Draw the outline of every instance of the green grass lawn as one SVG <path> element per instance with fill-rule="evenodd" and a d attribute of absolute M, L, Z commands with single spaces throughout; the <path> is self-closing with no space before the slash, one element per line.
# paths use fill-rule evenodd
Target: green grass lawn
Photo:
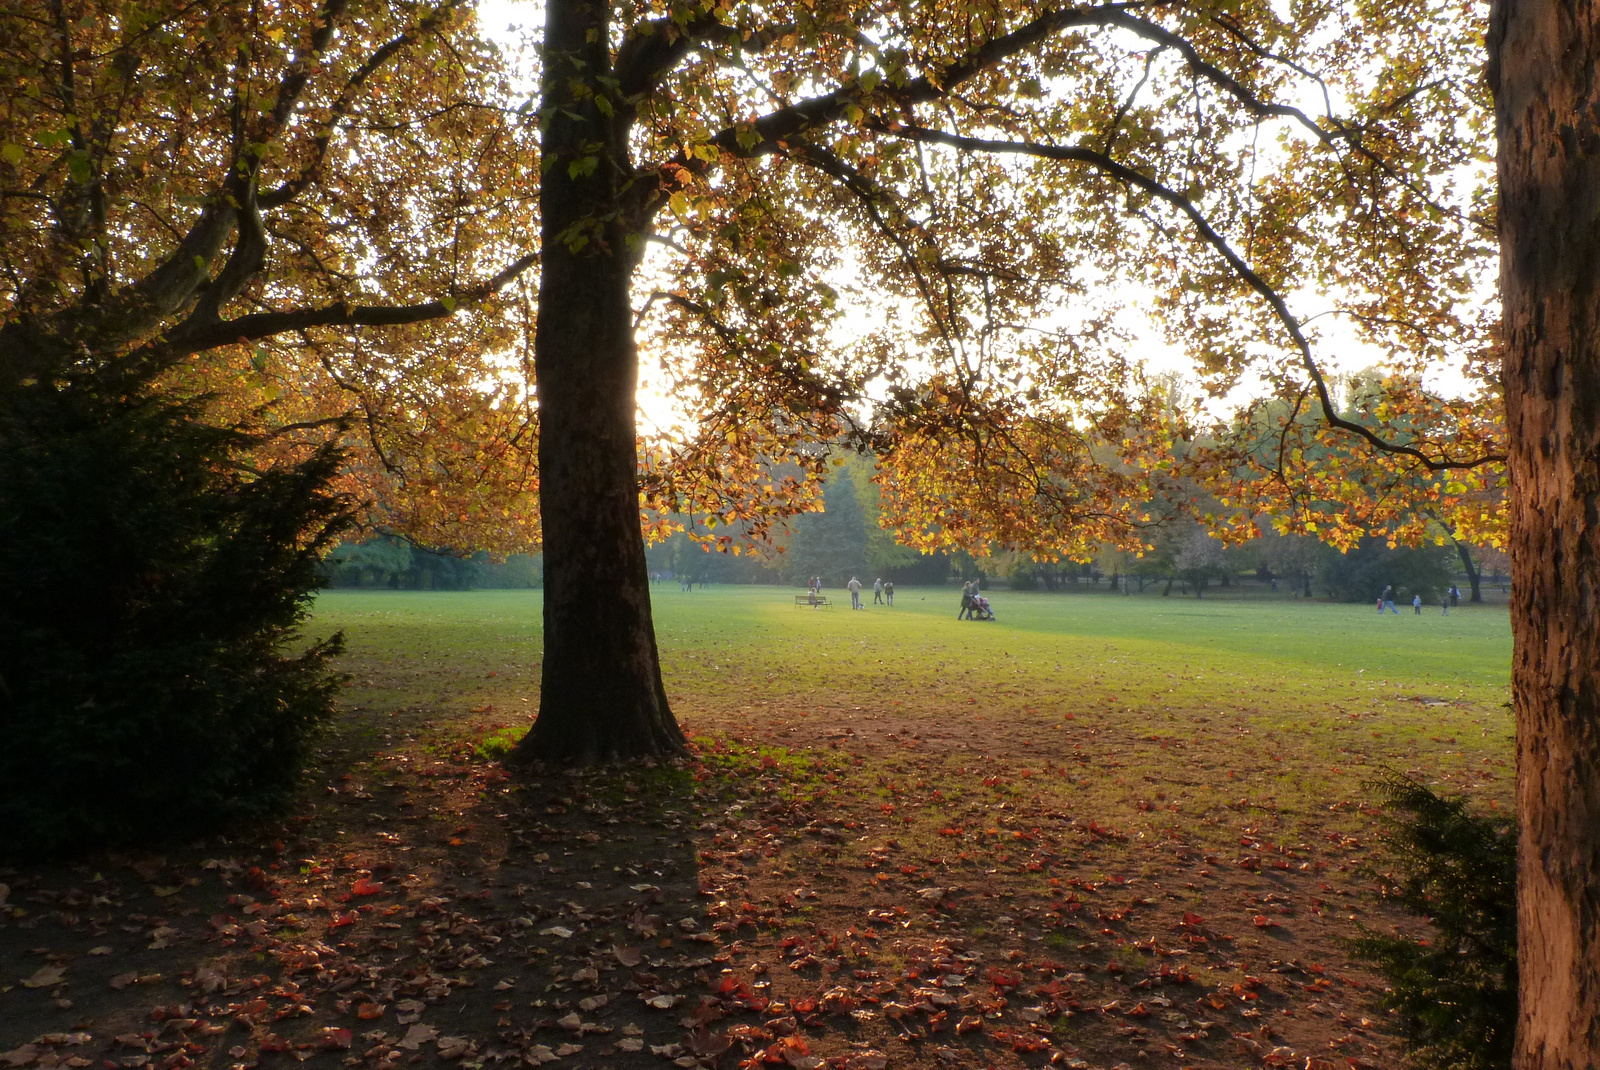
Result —
<path fill-rule="evenodd" d="M 1492 806 L 1508 802 L 1512 726 L 1507 703 L 1511 643 L 1505 608 L 1461 606 L 1445 618 L 1437 610 L 1379 617 L 1371 607 L 1291 600 L 1226 601 L 1083 593 L 992 592 L 998 622 L 956 621 L 958 595 L 947 589 L 901 589 L 895 607 L 849 611 L 847 595 L 828 609 L 797 608 L 788 588 L 724 587 L 686 592 L 667 584 L 654 589 L 665 680 L 677 713 L 692 732 L 777 732 L 788 746 L 822 745 L 826 729 L 855 719 L 898 718 L 911 729 L 976 731 L 973 750 L 984 754 L 983 733 L 1019 733 L 1012 746 L 1035 746 L 1059 755 L 1099 747 L 1119 775 L 1088 779 L 1109 816 L 1135 822 L 1149 805 L 1139 781 L 1170 780 L 1183 807 L 1202 816 L 1242 800 L 1295 821 L 1363 798 L 1362 782 L 1382 766 L 1473 793 Z M 537 704 L 540 596 L 536 590 L 441 593 L 329 591 L 318 600 L 315 627 L 347 631 L 353 703 L 438 708 L 441 732 L 512 730 L 526 724 Z M 1055 745 L 1037 733 L 1063 730 Z"/>

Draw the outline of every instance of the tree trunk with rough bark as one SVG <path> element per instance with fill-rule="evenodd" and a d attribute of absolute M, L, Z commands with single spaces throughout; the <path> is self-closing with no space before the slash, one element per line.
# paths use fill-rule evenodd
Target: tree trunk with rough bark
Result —
<path fill-rule="evenodd" d="M 626 119 L 594 102 L 607 94 L 610 68 L 608 4 L 553 0 L 548 5 L 545 48 L 541 274 L 535 356 L 539 417 L 540 494 L 544 549 L 544 654 L 539 715 L 517 751 L 517 759 L 570 764 L 682 752 L 684 738 L 670 711 L 660 675 L 639 511 L 635 414 L 637 367 L 629 287 L 648 221 L 629 209 Z"/>
<path fill-rule="evenodd" d="M 1519 1013 L 1516 1064 L 1519 1070 L 1579 1070 L 1600 1066 L 1600 9 L 1590 0 L 1497 0 L 1491 19 L 1489 77 L 1496 96 L 1505 357 L 1512 514 L 1513 693 L 1517 724 L 1519 840 L 1518 890 Z"/>

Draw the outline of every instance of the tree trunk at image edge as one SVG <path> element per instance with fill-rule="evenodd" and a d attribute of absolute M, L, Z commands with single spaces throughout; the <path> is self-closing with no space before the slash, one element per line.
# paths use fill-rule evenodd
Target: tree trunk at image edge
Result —
<path fill-rule="evenodd" d="M 1496 97 L 1504 335 L 1512 515 L 1513 696 L 1517 727 L 1519 1017 L 1515 1065 L 1521 1070 L 1586 1070 L 1600 1065 L 1600 76 L 1600 9 L 1591 3 L 1498 0 L 1491 18 L 1489 75 Z"/>
<path fill-rule="evenodd" d="M 552 0 L 547 9 L 544 103 L 541 276 L 534 367 L 539 409 L 539 467 L 544 556 L 544 652 L 539 713 L 516 758 L 570 764 L 682 752 L 685 740 L 670 711 L 660 675 L 638 501 L 635 408 L 637 367 L 629 289 L 643 227 L 626 211 L 625 123 L 594 105 L 610 70 L 607 5 Z"/>

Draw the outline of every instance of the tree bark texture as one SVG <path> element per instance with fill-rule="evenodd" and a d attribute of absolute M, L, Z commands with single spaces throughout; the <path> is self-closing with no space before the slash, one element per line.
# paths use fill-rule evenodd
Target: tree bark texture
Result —
<path fill-rule="evenodd" d="M 610 11 L 604 2 L 549 0 L 545 43 L 541 274 L 535 357 L 539 415 L 540 496 L 544 547 L 544 654 L 539 714 L 517 757 L 566 764 L 681 752 L 685 740 L 669 709 L 660 675 L 639 511 L 635 414 L 637 363 L 629 288 L 644 224 L 629 216 L 626 122 L 595 100 L 608 92 Z"/>
<path fill-rule="evenodd" d="M 1600 1066 L 1600 7 L 1592 0 L 1497 0 L 1491 17 L 1489 77 L 1496 97 L 1507 414 L 1512 514 L 1513 697 L 1517 723 L 1519 1007 L 1516 1066 L 1521 1070 L 1579 1070 Z"/>

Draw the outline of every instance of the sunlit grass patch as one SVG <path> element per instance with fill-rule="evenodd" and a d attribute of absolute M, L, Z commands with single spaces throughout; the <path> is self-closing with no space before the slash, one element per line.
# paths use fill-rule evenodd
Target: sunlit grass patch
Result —
<path fill-rule="evenodd" d="M 499 728 L 480 739 L 473 751 L 473 756 L 479 760 L 499 761 L 507 757 L 529 730 L 529 724 Z"/>

